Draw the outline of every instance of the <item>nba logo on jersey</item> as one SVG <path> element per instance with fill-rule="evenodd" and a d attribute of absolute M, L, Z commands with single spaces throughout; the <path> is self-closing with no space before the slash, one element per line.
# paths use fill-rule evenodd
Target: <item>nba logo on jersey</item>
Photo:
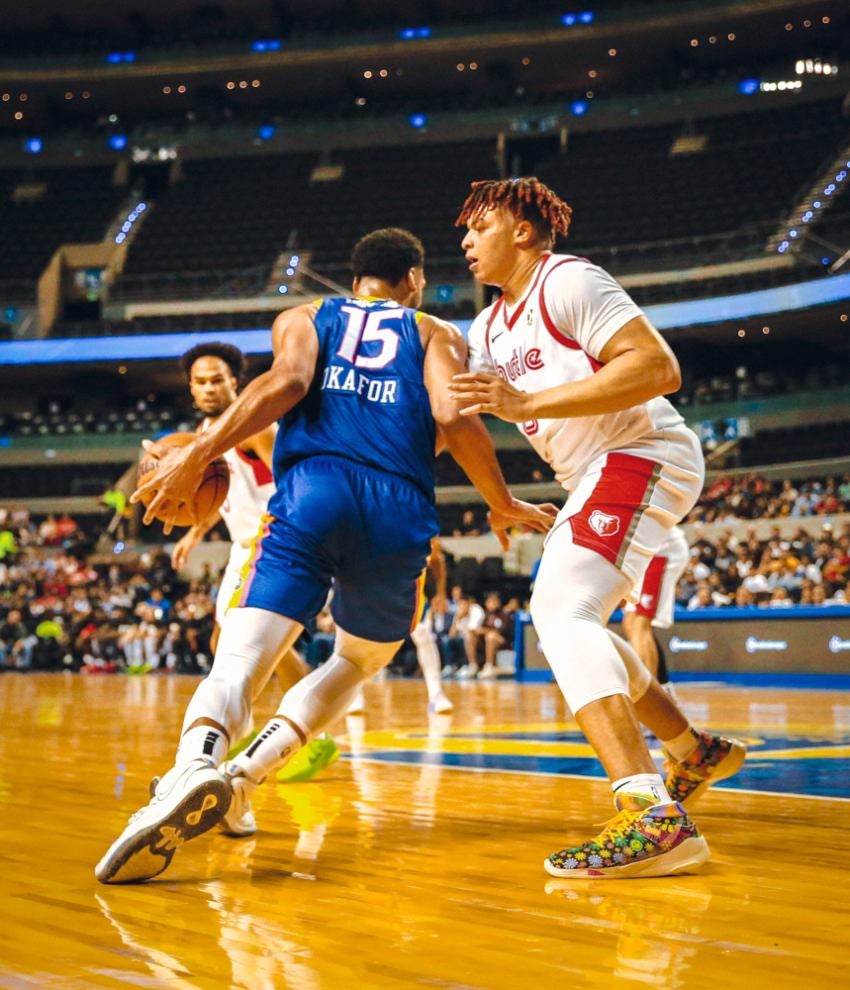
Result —
<path fill-rule="evenodd" d="M 594 510 L 589 517 L 588 522 L 591 528 L 601 537 L 608 537 L 616 535 L 620 529 L 620 521 L 617 516 L 607 514 L 598 510 Z"/>

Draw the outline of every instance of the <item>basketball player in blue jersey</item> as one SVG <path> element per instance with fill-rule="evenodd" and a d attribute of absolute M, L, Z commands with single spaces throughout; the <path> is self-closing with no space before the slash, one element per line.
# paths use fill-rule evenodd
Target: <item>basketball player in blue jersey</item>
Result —
<path fill-rule="evenodd" d="M 274 366 L 251 383 L 210 428 L 189 445 L 162 457 L 155 475 L 132 498 L 155 492 L 145 518 L 163 517 L 167 533 L 179 505 L 191 502 L 204 465 L 278 419 L 280 425 L 274 452 L 276 491 L 270 500 L 264 527 L 244 568 L 240 599 L 225 617 L 213 668 L 190 700 L 174 766 L 162 777 L 149 804 L 137 812 L 94 869 L 101 883 L 124 883 L 152 878 L 167 868 L 178 846 L 223 821 L 245 821 L 252 791 L 344 711 L 361 685 L 390 662 L 416 619 L 417 585 L 438 526 L 434 500 L 434 455 L 437 426 L 447 447 L 490 506 L 492 528 L 507 547 L 506 527 L 517 524 L 548 532 L 556 507 L 537 507 L 514 499 L 505 484 L 489 436 L 478 417 L 462 417 L 447 385 L 466 365 L 466 346 L 456 327 L 417 311 L 425 284 L 422 245 L 410 232 L 393 228 L 367 234 L 353 249 L 354 295 L 298 307 L 279 315 L 273 326 Z M 321 608 L 332 585 L 337 634 L 333 656 L 286 692 L 277 712 L 246 751 L 220 767 L 231 741 L 243 736 L 253 702 L 269 679 L 279 654 L 294 643 L 304 626 Z"/>
<path fill-rule="evenodd" d="M 240 576 L 274 487 L 272 471 L 276 426 L 270 425 L 223 454 L 230 473 L 230 481 L 227 498 L 221 508 L 207 518 L 196 522 L 175 545 L 172 555 L 172 564 L 176 571 L 185 566 L 193 550 L 219 521 L 223 519 L 231 541 L 230 555 L 219 585 L 215 608 L 216 622 L 210 644 L 215 653 L 221 624 L 240 581 Z M 185 374 L 194 405 L 204 416 L 197 432 L 204 432 L 236 400 L 246 361 L 241 351 L 233 345 L 220 342 L 199 343 L 182 355 L 180 365 Z M 282 780 L 301 781 L 310 779 L 338 758 L 338 750 L 332 739 L 323 735 L 312 740 L 282 772 Z M 281 657 L 275 673 L 284 691 L 311 670 L 294 647 Z M 249 744 L 253 734 L 235 743 L 234 751 Z M 253 834 L 255 824 L 250 820 L 244 824 L 248 831 L 239 834 Z"/>

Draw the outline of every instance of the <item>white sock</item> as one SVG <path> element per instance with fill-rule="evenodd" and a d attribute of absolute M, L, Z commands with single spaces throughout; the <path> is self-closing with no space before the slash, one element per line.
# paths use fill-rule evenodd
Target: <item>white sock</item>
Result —
<path fill-rule="evenodd" d="M 175 762 L 181 764 L 199 757 L 211 759 L 217 766 L 225 757 L 229 748 L 229 742 L 225 733 L 219 729 L 209 725 L 198 725 L 189 729 L 184 733 L 179 742 Z"/>
<path fill-rule="evenodd" d="M 243 770 L 252 783 L 261 783 L 270 772 L 284 765 L 301 747 L 304 743 L 302 736 L 290 722 L 276 715 L 261 729 L 257 737 L 246 750 L 239 754 L 227 766 L 235 766 Z"/>
<path fill-rule="evenodd" d="M 647 807 L 673 802 L 660 774 L 645 773 L 632 775 L 612 782 L 612 789 L 614 793 L 615 801 L 620 796 L 627 795 L 649 801 Z"/>
<path fill-rule="evenodd" d="M 291 688 L 282 700 L 277 713 L 261 731 L 250 747 L 233 761 L 253 781 L 260 782 L 271 772 L 283 766 L 300 747 L 344 713 L 357 689 L 361 687 L 367 676 L 362 669 L 335 653 L 327 662 L 309 674 Z"/>
<path fill-rule="evenodd" d="M 661 740 L 663 746 L 675 760 L 681 762 L 685 760 L 694 753 L 699 743 L 699 736 L 696 730 L 692 726 L 688 726 L 688 728 L 671 740 Z"/>

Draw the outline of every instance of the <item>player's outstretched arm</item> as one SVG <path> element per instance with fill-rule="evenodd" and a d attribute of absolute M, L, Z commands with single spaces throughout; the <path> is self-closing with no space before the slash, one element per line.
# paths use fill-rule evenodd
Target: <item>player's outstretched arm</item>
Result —
<path fill-rule="evenodd" d="M 558 510 L 554 505 L 535 506 L 514 498 L 506 486 L 489 434 L 478 416 L 463 416 L 449 390 L 453 376 L 466 370 L 467 350 L 462 335 L 452 324 L 426 316 L 421 321 L 423 331 L 427 334 L 424 370 L 425 383 L 430 397 L 432 413 L 450 452 L 490 507 L 492 527 L 504 549 L 509 547 L 505 531 L 509 525 L 523 524 L 542 532 L 548 531 Z"/>
<path fill-rule="evenodd" d="M 147 482 L 133 493 L 130 500 L 137 503 L 146 492 L 156 492 L 144 516 L 146 524 L 159 515 L 167 519 L 169 508 L 174 516 L 181 504 L 192 504 L 198 480 L 205 466 L 217 457 L 268 427 L 292 408 L 307 394 L 313 379 L 318 353 L 318 340 L 313 322 L 315 308 L 311 303 L 280 314 L 272 327 L 275 360 L 270 370 L 252 381 L 211 427 L 186 446 L 169 450 Z M 173 525 L 167 521 L 163 531 L 169 533 Z"/>

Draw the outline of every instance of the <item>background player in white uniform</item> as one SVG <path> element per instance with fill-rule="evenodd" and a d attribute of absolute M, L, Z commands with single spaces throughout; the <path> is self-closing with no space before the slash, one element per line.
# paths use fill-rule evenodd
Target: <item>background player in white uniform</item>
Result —
<path fill-rule="evenodd" d="M 641 583 L 647 565 L 699 495 L 704 477 L 700 443 L 662 394 L 679 389 L 679 366 L 668 346 L 615 279 L 583 258 L 550 253 L 556 233 L 567 234 L 572 210 L 536 178 L 475 182 L 456 222 L 469 226 L 462 246 L 476 279 L 501 288 L 504 294 L 476 318 L 470 332 L 471 367 L 483 369 L 456 376 L 452 388 L 465 413 L 490 413 L 515 423 L 571 493 L 547 539 L 531 602 L 531 613 L 545 653 L 566 700 L 611 780 L 619 813 L 599 835 L 581 845 L 557 852 L 544 863 L 550 874 L 567 877 L 655 876 L 687 871 L 708 859 L 708 846 L 678 800 L 692 801 L 709 782 L 734 773 L 744 758 L 744 748 L 734 741 L 696 732 L 625 641 L 604 628 L 615 606 Z M 640 719 L 663 741 L 672 764 L 665 784 L 640 732 Z"/>
<path fill-rule="evenodd" d="M 211 645 L 215 653 L 222 621 L 232 599 L 240 587 L 242 570 L 251 553 L 252 543 L 260 528 L 269 498 L 275 489 L 272 470 L 273 449 L 278 425 L 272 424 L 223 454 L 231 474 L 228 495 L 220 510 L 190 528 L 175 545 L 172 555 L 172 564 L 177 571 L 185 566 L 192 551 L 220 519 L 224 521 L 231 540 L 231 549 L 227 565 L 221 579 L 216 600 L 216 624 Z M 203 432 L 236 401 L 240 379 L 244 371 L 245 357 L 237 347 L 221 342 L 198 344 L 183 355 L 180 363 L 186 375 L 195 407 L 205 415 L 198 432 Z M 338 757 L 336 744 L 328 736 L 320 736 L 301 752 L 298 757 L 280 772 L 280 780 L 308 780 Z M 308 673 L 310 668 L 293 648 L 283 654 L 276 672 L 284 692 Z M 233 749 L 233 755 L 250 742 L 249 736 Z"/>
<path fill-rule="evenodd" d="M 679 526 L 674 526 L 659 551 L 648 565 L 634 602 L 627 602 L 623 610 L 623 630 L 626 637 L 647 667 L 668 693 L 672 692 L 665 658 L 655 635 L 654 628 L 669 628 L 673 625 L 676 587 L 689 559 L 689 547 L 683 530 Z"/>
<path fill-rule="evenodd" d="M 248 557 L 269 498 L 274 490 L 272 462 L 276 425 L 272 425 L 223 455 L 230 473 L 228 496 L 219 511 L 191 527 L 175 545 L 172 555 L 172 564 L 178 571 L 184 567 L 192 551 L 220 520 L 224 520 L 231 540 L 231 552 L 216 598 L 216 622 L 220 626 L 229 603 L 238 586 L 241 570 Z M 239 380 L 244 370 L 245 360 L 239 349 L 224 343 L 199 344 L 184 354 L 181 361 L 195 406 L 205 415 L 198 432 L 205 430 L 236 400 Z"/>

